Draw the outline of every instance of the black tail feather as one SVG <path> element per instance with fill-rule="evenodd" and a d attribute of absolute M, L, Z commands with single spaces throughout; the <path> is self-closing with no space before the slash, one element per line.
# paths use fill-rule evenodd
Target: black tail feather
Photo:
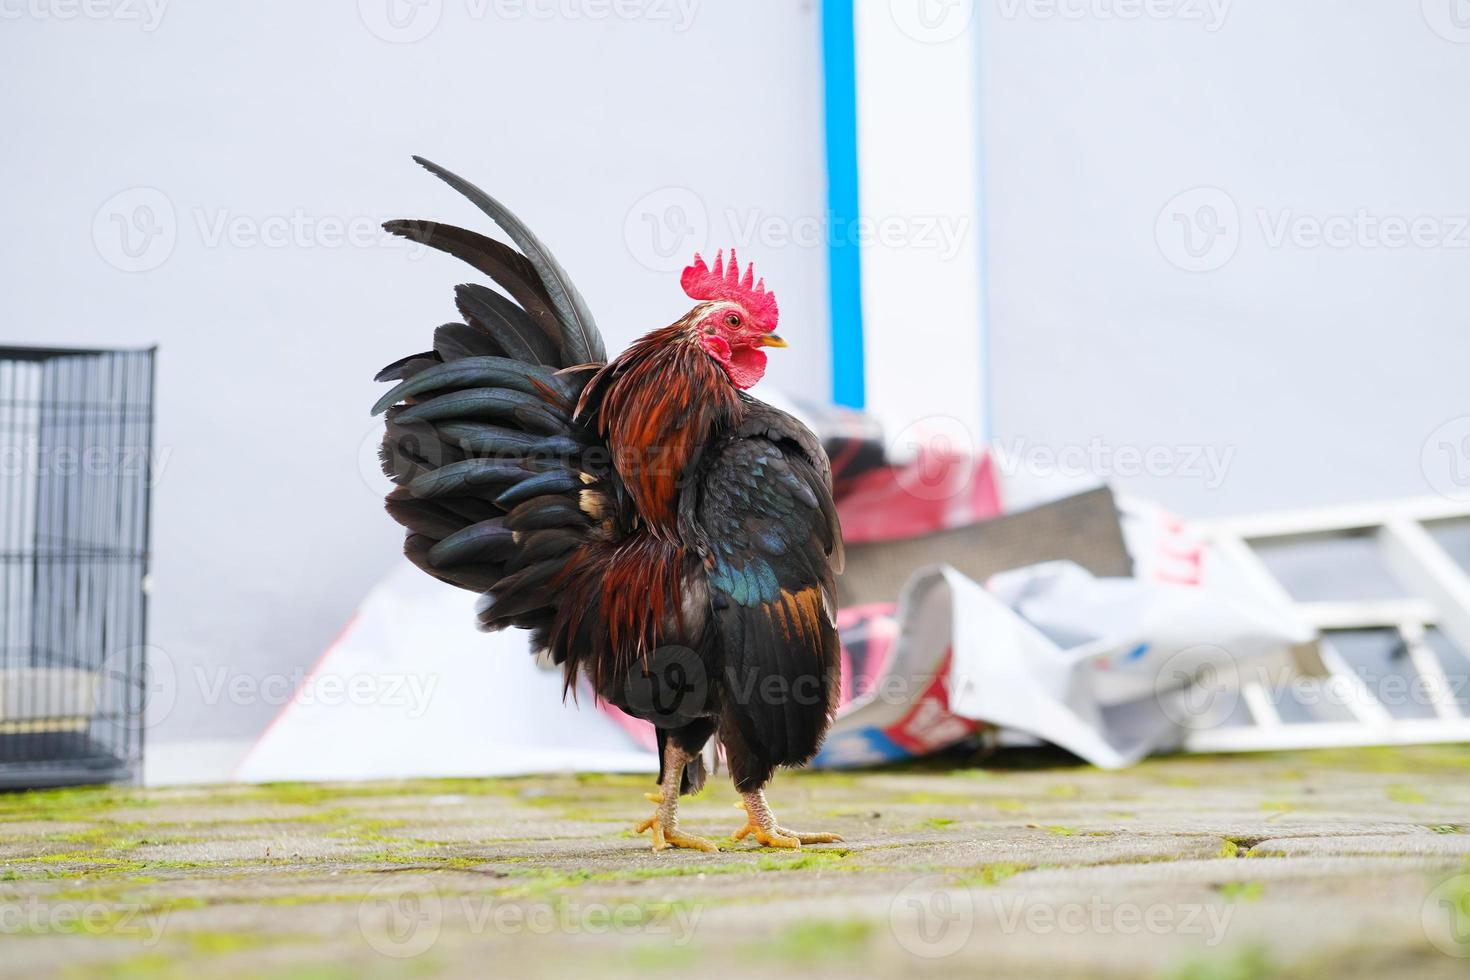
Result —
<path fill-rule="evenodd" d="M 482 628 L 522 627 L 532 630 L 538 648 L 547 644 L 562 595 L 563 575 L 591 543 L 608 539 L 617 521 L 616 502 L 622 498 L 610 474 L 603 440 L 572 419 L 573 408 L 593 371 L 568 369 L 604 361 L 604 345 L 582 300 L 559 265 L 520 221 L 478 189 L 428 162 L 420 161 L 492 217 L 524 252 L 467 229 L 421 221 L 388 221 L 386 229 L 464 260 L 491 279 L 505 294 L 480 284 L 459 285 L 454 298 L 465 321 L 436 328 L 433 350 L 402 358 L 381 371 L 377 379 L 398 383 L 373 406 L 388 417 L 382 454 L 384 471 L 397 484 L 385 506 L 406 529 L 405 555 L 436 579 L 483 594 L 476 611 Z M 592 630 L 596 615 L 578 625 Z"/>
<path fill-rule="evenodd" d="M 414 156 L 414 160 L 457 190 L 499 225 L 525 254 L 525 258 L 534 266 L 565 330 L 561 349 L 565 358 L 563 366 L 606 360 L 606 353 L 599 330 L 583 299 L 563 269 L 537 237 L 512 213 L 484 191 L 455 174 L 422 157 Z"/>
<path fill-rule="evenodd" d="M 434 330 L 434 343 L 435 353 L 444 363 L 475 357 L 505 355 L 505 349 L 490 334 L 474 325 L 451 321 Z"/>
<path fill-rule="evenodd" d="M 398 381 L 409 377 L 418 372 L 441 362 L 441 356 L 436 352 L 431 350 L 402 358 L 385 367 L 373 379 L 378 382 Z"/>
<path fill-rule="evenodd" d="M 462 284 L 456 287 L 456 305 L 468 323 L 494 337 L 499 345 L 509 357 L 531 364 L 561 366 L 553 339 L 535 325 L 521 308 L 514 306 L 509 300 L 487 287 L 477 284 Z"/>
<path fill-rule="evenodd" d="M 563 331 L 555 309 L 533 266 L 521 255 L 502 243 L 470 231 L 452 226 L 414 220 L 396 219 L 384 223 L 384 229 L 394 234 L 445 252 L 465 261 L 499 284 L 519 306 L 522 316 L 547 335 L 558 348 Z"/>

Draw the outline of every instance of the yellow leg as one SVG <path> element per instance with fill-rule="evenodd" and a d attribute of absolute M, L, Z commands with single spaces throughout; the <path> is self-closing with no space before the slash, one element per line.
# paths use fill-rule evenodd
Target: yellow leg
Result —
<path fill-rule="evenodd" d="M 687 758 L 670 740 L 665 752 L 664 778 L 660 786 L 660 792 L 645 794 L 646 798 L 657 805 L 653 815 L 635 826 L 635 832 L 651 831 L 653 851 L 660 851 L 668 847 L 693 849 L 712 853 L 719 849 L 712 841 L 678 830 L 677 810 L 679 791 Z"/>
<path fill-rule="evenodd" d="M 732 835 L 734 840 L 741 840 L 752 834 L 760 844 L 769 847 L 798 849 L 805 844 L 837 843 L 843 841 L 842 836 L 832 833 L 800 833 L 784 829 L 777 824 L 761 789 L 751 793 L 743 793 L 741 802 L 735 805 L 746 812 L 746 824 Z"/>

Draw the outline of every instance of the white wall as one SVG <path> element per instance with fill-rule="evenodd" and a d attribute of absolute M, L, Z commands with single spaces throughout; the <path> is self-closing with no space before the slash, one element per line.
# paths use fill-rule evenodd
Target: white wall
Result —
<path fill-rule="evenodd" d="M 1430 434 L 1450 419 L 1463 419 L 1450 442 L 1470 434 L 1465 378 L 1470 361 L 1470 132 L 1464 95 L 1470 91 L 1470 42 L 1470 30 L 1450 29 L 1451 0 L 1234 0 L 1121 5 L 1187 15 L 1126 20 L 1096 14 L 1118 9 L 1113 0 L 995 0 L 982 6 L 995 432 L 1001 443 L 1051 447 L 1161 447 L 1182 472 L 1195 445 L 1233 456 L 1218 488 L 1190 473 L 1119 480 L 1188 516 L 1428 493 L 1445 485 L 1449 460 Z M 1284 215 L 1321 223 L 1362 210 L 1377 218 L 1427 219 L 1433 247 L 1385 247 L 1367 230 L 1348 247 L 1272 246 L 1271 238 Z M 1165 255 L 1190 266 L 1173 212 L 1193 220 L 1208 203 L 1225 219 L 1231 201 L 1239 214 L 1228 234 L 1200 260 L 1214 271 L 1183 271 Z M 1157 239 L 1156 222 L 1176 195 L 1202 185 L 1220 189 L 1170 206 Z M 1226 14 L 1212 32 L 1210 9 Z M 1046 11 L 1084 11 L 1079 20 Z"/>
<path fill-rule="evenodd" d="M 700 1 L 686 25 L 677 0 L 648 0 L 635 19 L 503 17 L 523 7 L 469 0 L 398 1 L 417 42 L 386 42 L 388 0 L 325 4 L 172 0 L 156 25 L 126 19 L 142 2 L 87 8 L 118 16 L 57 20 L 66 0 L 0 0 L 0 219 L 0 340 L 50 344 L 161 345 L 159 444 L 166 455 L 156 498 L 154 640 L 178 669 L 180 685 L 153 738 L 243 732 L 263 722 L 289 687 L 251 695 L 248 687 L 309 664 L 397 557 L 398 534 L 359 471 L 375 371 L 453 315 L 449 288 L 467 274 L 447 256 L 414 257 L 377 239 L 344 247 L 322 223 L 424 217 L 477 222 L 467 205 L 407 160 L 421 152 L 483 184 L 524 214 L 574 274 L 614 347 L 683 311 L 674 270 L 694 248 L 736 241 L 779 294 L 791 350 L 772 357 L 775 385 L 827 393 L 825 241 L 808 233 L 826 211 L 816 3 Z M 1470 47 L 1437 36 L 1415 2 L 1235 0 L 1217 30 L 1184 18 L 1122 20 L 1096 15 L 1110 0 L 1064 0 L 1082 19 L 1045 16 L 1049 0 L 982 0 L 972 42 L 981 51 L 995 435 L 1057 450 L 1162 447 L 1182 472 L 1194 446 L 1231 456 L 1220 486 L 1188 472 L 1118 481 L 1194 515 L 1427 491 L 1420 453 L 1435 427 L 1464 413 L 1470 248 L 1270 247 L 1256 214 L 1429 216 L 1449 227 L 1469 210 L 1464 92 L 1470 91 Z M 1202 184 L 1222 189 L 1239 212 L 1235 255 L 1214 271 L 1186 272 L 1168 203 Z M 145 219 L 166 230 L 136 259 L 125 255 L 113 217 Z M 203 706 L 199 686 L 243 677 L 247 695 Z M 277 248 L 249 237 L 296 215 L 306 227 Z M 1215 195 L 1173 206 L 1188 220 Z"/>
<path fill-rule="evenodd" d="M 158 437 L 166 458 L 156 495 L 153 640 L 178 671 L 178 688 L 156 699 L 154 740 L 247 732 L 270 718 L 293 676 L 330 642 L 368 588 L 397 563 L 400 534 L 359 472 L 359 448 L 374 427 L 366 411 L 378 393 L 370 378 L 386 361 L 427 346 L 429 328 L 454 317 L 450 287 L 475 274 L 447 256 L 414 257 L 371 236 L 365 247 L 343 246 L 324 223 L 421 216 L 477 224 L 479 213 L 408 159 L 419 152 L 479 182 L 520 212 L 555 250 L 592 305 L 613 349 L 685 311 L 676 271 L 659 271 L 644 215 L 694 234 L 665 236 L 674 270 L 696 249 L 737 241 L 779 296 L 790 350 L 772 357 L 771 380 L 788 388 L 827 392 L 825 247 L 777 246 L 770 230 L 825 211 L 817 11 L 785 0 L 697 4 L 686 22 L 676 0 L 633 4 L 637 19 L 505 16 L 528 8 L 452 0 L 398 8 L 439 22 L 417 43 L 390 43 L 373 34 L 390 0 L 326 3 L 172 0 L 155 26 L 128 18 L 142 3 L 98 7 L 109 17 L 57 19 L 73 5 L 7 0 L 0 8 L 0 74 L 8 94 L 0 108 L 0 201 L 6 232 L 0 243 L 0 341 L 42 344 L 161 345 Z M 112 215 L 147 218 L 168 230 L 135 260 L 125 255 Z M 272 248 L 248 236 L 298 214 L 309 229 Z M 201 698 L 221 680 L 238 680 L 243 694 Z M 245 235 L 215 237 L 221 219 L 240 221 Z M 764 231 L 736 237 L 755 218 Z"/>

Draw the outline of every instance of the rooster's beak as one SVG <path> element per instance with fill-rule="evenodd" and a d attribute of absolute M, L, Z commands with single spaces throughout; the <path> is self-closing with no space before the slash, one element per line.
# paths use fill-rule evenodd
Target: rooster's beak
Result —
<path fill-rule="evenodd" d="M 787 342 L 774 333 L 770 333 L 761 336 L 759 346 L 767 347 L 784 348 L 788 347 Z"/>

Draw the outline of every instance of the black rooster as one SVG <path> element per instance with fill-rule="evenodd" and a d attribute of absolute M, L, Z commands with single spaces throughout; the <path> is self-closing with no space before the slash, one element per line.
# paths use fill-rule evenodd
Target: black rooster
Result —
<path fill-rule="evenodd" d="M 713 843 L 678 828 L 678 796 L 699 791 L 706 776 L 700 751 L 713 736 L 722 747 L 748 819 L 734 837 L 786 848 L 841 840 L 836 834 L 800 834 L 779 827 L 762 793 L 776 766 L 801 766 L 815 754 L 829 726 L 840 688 L 834 580 L 843 560 L 827 457 L 816 437 L 797 420 L 745 393 L 765 372 L 765 347 L 779 347 L 776 300 L 748 267 L 742 277 L 734 252 L 709 267 L 697 254 L 680 281 L 696 305 L 671 325 L 649 332 L 611 362 L 583 298 L 541 242 L 497 201 L 452 173 L 416 157 L 495 221 L 520 249 L 456 227 L 417 221 L 389 221 L 387 229 L 463 259 L 500 286 L 459 285 L 455 297 L 464 321 L 437 328 L 432 349 L 385 367 L 377 380 L 399 382 L 374 408 L 388 413 L 383 465 L 397 486 L 387 499 L 389 513 L 407 528 L 405 552 L 422 569 L 443 581 L 484 594 L 477 609 L 481 629 L 523 627 L 563 669 L 566 690 L 584 675 L 598 696 L 656 724 L 661 757 L 657 810 L 637 828 L 651 831 L 654 850 L 668 846 L 715 850 Z"/>

